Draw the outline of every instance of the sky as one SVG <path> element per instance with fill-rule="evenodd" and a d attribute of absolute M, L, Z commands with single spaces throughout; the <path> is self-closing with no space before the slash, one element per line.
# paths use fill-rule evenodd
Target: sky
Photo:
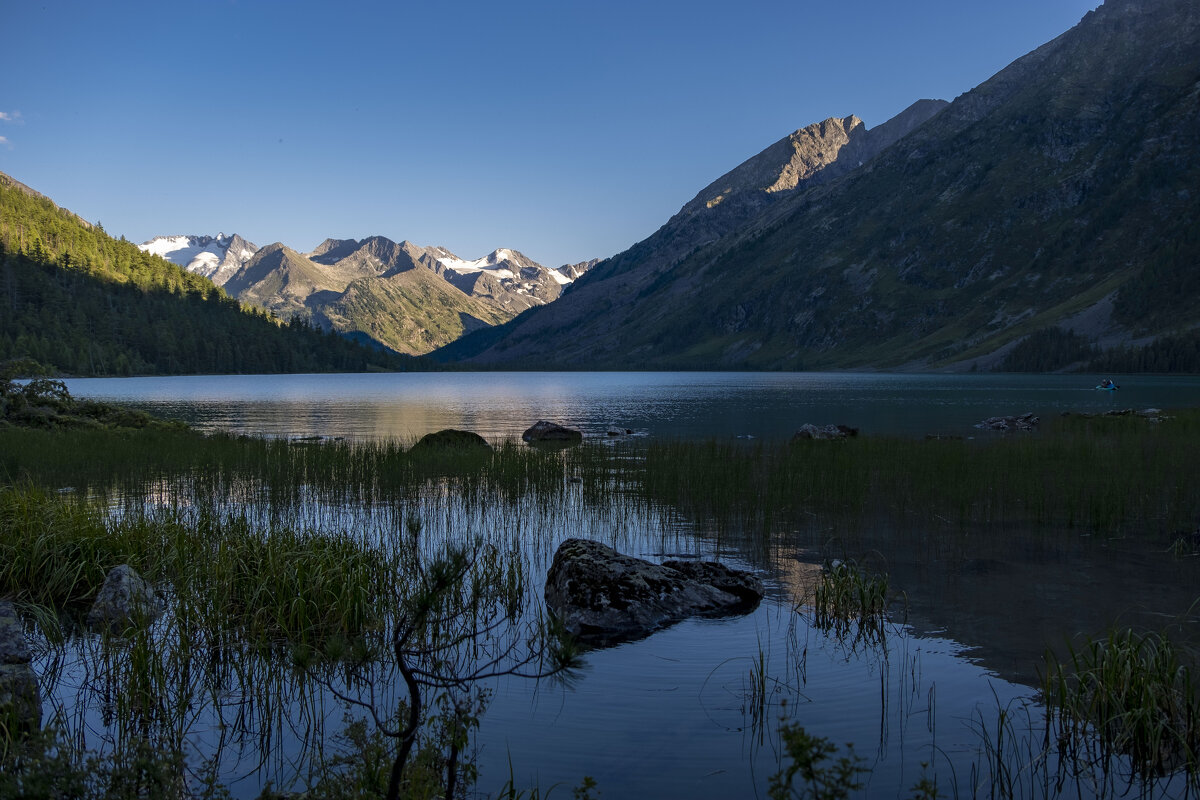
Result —
<path fill-rule="evenodd" d="M 260 246 L 280 241 L 304 253 L 325 239 L 379 236 L 441 246 L 469 260 L 506 246 L 550 267 L 615 254 L 649 235 L 707 184 L 800 126 L 855 113 L 873 128 L 921 98 L 953 99 L 1078 22 L 1099 0 L 789 0 L 632 0 L 524 2 L 333 2 L 241 0 L 127 2 L 0 0 L 0 169 L 117 236 L 139 243 L 157 235 L 238 233 Z"/>

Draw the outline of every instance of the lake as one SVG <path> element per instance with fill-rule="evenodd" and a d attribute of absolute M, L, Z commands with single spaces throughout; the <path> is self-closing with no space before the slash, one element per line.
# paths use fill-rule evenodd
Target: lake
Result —
<path fill-rule="evenodd" d="M 968 796 L 990 782 L 985 769 L 999 710 L 1016 720 L 1010 749 L 1037 750 L 1039 716 L 1036 688 L 1041 654 L 1079 634 L 1100 635 L 1115 622 L 1153 628 L 1169 621 L 1195 633 L 1198 560 L 1170 558 L 1161 542 L 1092 537 L 1086 530 L 977 541 L 955 553 L 931 552 L 887 527 L 856 532 L 852 544 L 839 544 L 836 530 L 777 530 L 767 550 L 667 508 L 601 509 L 575 497 L 524 520 L 507 519 L 500 508 L 458 516 L 446 511 L 446 527 L 538 529 L 540 541 L 530 579 L 541 582 L 556 544 L 573 535 L 594 538 L 651 561 L 683 555 L 718 559 L 764 576 L 769 596 L 755 612 L 736 618 L 687 620 L 644 639 L 587 654 L 584 672 L 567 688 L 513 680 L 498 683 L 476 738 L 480 791 L 495 792 L 511 773 L 518 787 L 537 786 L 564 796 L 587 774 L 597 779 L 602 797 L 763 797 L 781 758 L 780 722 L 788 719 L 853 750 L 871 771 L 860 797 L 900 797 L 922 777 L 922 763 L 929 763 L 946 795 Z M 988 416 L 1200 406 L 1200 377 L 1112 376 L 1122 388 L 1114 393 L 1094 390 L 1101 376 L 694 373 L 415 373 L 358 375 L 219 376 L 69 380 L 75 396 L 118 401 L 214 430 L 293 438 L 410 439 L 447 427 L 473 430 L 493 441 L 515 439 L 538 418 L 558 421 L 602 439 L 613 428 L 651 438 L 786 439 L 804 422 L 850 424 L 868 435 L 985 435 L 972 426 Z M 826 559 L 840 547 L 875 560 L 909 601 L 882 640 L 861 641 L 820 631 L 797 607 Z"/>
<path fill-rule="evenodd" d="M 540 418 L 579 428 L 588 436 L 603 436 L 613 428 L 662 437 L 697 438 L 742 436 L 775 439 L 790 437 L 802 423 L 851 425 L 866 434 L 971 434 L 973 425 L 988 416 L 1034 413 L 1045 415 L 1067 412 L 1200 406 L 1200 376 L 1113 376 L 1121 390 L 1096 391 L 1101 375 L 953 375 L 862 373 L 680 373 L 488 372 L 238 376 L 199 376 L 67 380 L 68 388 L 77 396 L 116 401 L 189 422 L 199 428 L 286 437 L 317 436 L 357 439 L 414 438 L 445 428 L 470 429 L 492 441 L 515 438 Z"/>

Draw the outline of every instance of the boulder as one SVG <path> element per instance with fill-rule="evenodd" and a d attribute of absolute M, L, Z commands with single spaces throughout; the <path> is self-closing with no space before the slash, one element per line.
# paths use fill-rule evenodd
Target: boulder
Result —
<path fill-rule="evenodd" d="M 858 429 L 839 424 L 833 424 L 822 426 L 806 423 L 800 427 L 792 439 L 793 442 L 809 439 L 824 440 L 839 439 L 857 436 Z"/>
<path fill-rule="evenodd" d="M 548 442 L 553 443 L 572 443 L 582 441 L 583 436 L 580 431 L 572 429 L 544 420 L 540 420 L 522 434 L 522 439 L 528 443 Z"/>
<path fill-rule="evenodd" d="M 1040 423 L 1040 419 L 1031 412 L 1016 416 L 999 416 L 991 417 L 973 426 L 980 429 L 999 431 L 1031 431 L 1036 430 Z"/>
<path fill-rule="evenodd" d="M 584 644 L 598 646 L 641 638 L 660 628 L 690 616 L 742 613 L 752 609 L 762 597 L 762 585 L 754 576 L 711 562 L 670 562 L 677 566 L 659 565 L 626 555 L 598 542 L 568 538 L 558 549 L 547 577 L 545 597 L 548 606 L 567 630 Z"/>
<path fill-rule="evenodd" d="M 25 640 L 23 626 L 11 602 L 0 600 L 0 728 L 28 732 L 41 729 L 42 707 L 38 679 L 31 666 L 31 655 Z"/>
<path fill-rule="evenodd" d="M 434 451 L 465 450 L 492 451 L 492 446 L 481 436 L 475 432 L 452 429 L 445 429 L 424 436 L 413 445 L 410 452 L 429 452 Z"/>
<path fill-rule="evenodd" d="M 718 562 L 689 560 L 668 560 L 663 562 L 663 566 L 678 571 L 693 581 L 716 588 L 739 598 L 744 602 L 753 606 L 761 600 L 764 590 L 761 580 L 750 572 L 734 569 Z"/>
<path fill-rule="evenodd" d="M 6 600 L 0 600 L 0 664 L 28 664 L 31 660 L 31 655 L 25 639 L 23 626 L 12 603 Z"/>
<path fill-rule="evenodd" d="M 164 603 L 154 588 L 148 583 L 128 564 L 113 568 L 108 574 L 87 616 L 87 623 L 94 629 L 105 629 L 118 634 L 131 627 L 152 623 L 164 612 Z"/>

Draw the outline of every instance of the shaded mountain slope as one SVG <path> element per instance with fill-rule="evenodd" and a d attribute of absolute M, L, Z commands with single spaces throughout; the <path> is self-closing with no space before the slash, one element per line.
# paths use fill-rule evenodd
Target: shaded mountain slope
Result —
<path fill-rule="evenodd" d="M 1200 79 L 1200 6 L 1183 0 L 1110 0 L 1075 28 L 1017 61 L 867 162 L 832 181 L 808 184 L 760 210 L 748 221 L 677 260 L 656 260 L 652 238 L 593 270 L 555 305 L 530 312 L 498 330 L 475 334 L 438 356 L 490 364 L 559 366 L 709 368 L 922 367 L 983 362 L 1034 331 L 1078 324 L 1093 340 L 1124 341 L 1188 329 L 1200 322 Z"/>
<path fill-rule="evenodd" d="M 88 224 L 44 197 L 0 173 L 0 360 L 29 357 L 56 371 L 76 375 L 357 371 L 411 368 L 418 362 L 362 347 L 339 336 L 327 335 L 300 324 L 281 326 L 261 312 L 244 307 L 210 281 L 104 233 L 100 227 Z"/>

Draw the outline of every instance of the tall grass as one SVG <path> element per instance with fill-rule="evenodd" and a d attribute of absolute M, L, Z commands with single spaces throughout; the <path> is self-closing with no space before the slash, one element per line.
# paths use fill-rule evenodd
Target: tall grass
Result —
<path fill-rule="evenodd" d="M 855 640 L 878 641 L 884 638 L 888 597 L 888 581 L 886 576 L 868 573 L 852 561 L 832 561 L 823 568 L 812 599 L 815 628 L 842 639 L 855 632 Z"/>
<path fill-rule="evenodd" d="M 1178 530 L 1193 530 L 1200 517 L 1200 501 L 1189 476 L 1200 474 L 1200 410 L 1186 410 L 1157 425 L 1135 416 L 1110 418 L 1065 417 L 1048 421 L 1044 430 L 1031 436 L 981 436 L 974 440 L 913 440 L 889 437 L 860 437 L 846 440 L 744 445 L 739 442 L 653 442 L 646 447 L 644 463 L 629 463 L 622 477 L 646 495 L 730 528 L 755 529 L 766 535 L 779 528 L 808 525 L 816 518 L 851 529 L 883 523 L 896 530 L 961 531 L 983 532 L 1012 528 L 1050 530 L 1081 529 L 1100 534 L 1164 536 Z"/>
<path fill-rule="evenodd" d="M 1148 781 L 1181 770 L 1189 776 L 1193 790 L 1200 789 L 1200 694 L 1191 670 L 1194 665 L 1167 637 L 1154 633 L 1141 634 L 1127 630 L 1115 630 L 1103 639 L 1091 640 L 1072 653 L 1066 665 L 1050 658 L 1044 685 L 1049 715 L 1060 746 L 1075 759 L 1100 764 L 1106 771 L 1126 760 L 1135 778 Z"/>
<path fill-rule="evenodd" d="M 14 595 L 44 621 L 65 618 L 67 636 L 111 567 L 128 562 L 170 597 L 170 614 L 155 627 L 126 638 L 86 637 L 84 676 L 61 669 L 60 686 L 79 679 L 73 709 L 61 708 L 56 719 L 79 731 L 99 718 L 114 721 L 131 742 L 153 738 L 171 751 L 210 725 L 239 747 L 251 741 L 258 760 L 278 752 L 281 721 L 288 716 L 320 747 L 331 687 L 387 697 L 387 630 L 415 578 L 416 567 L 448 542 L 486 542 L 488 575 L 514 604 L 538 591 L 531 578 L 556 539 L 549 527 L 577 526 L 573 533 L 612 541 L 624 527 L 664 518 L 738 537 L 745 553 L 767 565 L 778 556 L 779 533 L 811 529 L 824 540 L 877 526 L 922 536 L 937 549 L 1017 530 L 1077 531 L 1155 539 L 1194 529 L 1200 510 L 1192 476 L 1200 473 L 1200 413 L 1182 413 L 1156 427 L 1136 418 L 1055 420 L 1040 435 L 961 441 L 914 441 L 888 438 L 788 444 L 694 442 L 606 443 L 550 452 L 508 443 L 487 451 L 412 453 L 404 442 L 306 443 L 161 430 L 57 432 L 0 430 L 0 595 Z M 1056 675 L 1055 712 L 1065 740 L 1082 758 L 1125 757 L 1147 774 L 1179 767 L 1195 773 L 1196 744 L 1187 725 L 1136 747 L 1122 738 L 1167 717 L 1159 702 L 1177 719 L 1196 719 L 1188 659 L 1176 652 L 1169 657 L 1139 641 L 1135 657 L 1178 679 L 1173 689 L 1131 700 L 1133 711 L 1097 713 L 1089 670 L 1105 672 L 1104 685 L 1123 672 L 1079 654 Z M 827 566 L 812 597 L 817 628 L 838 635 L 882 630 L 889 590 L 886 580 L 847 560 Z M 753 714 L 765 719 L 771 683 L 761 650 L 748 678 Z M 1001 713 L 999 729 L 989 728 L 1001 771 L 1013 752 L 1010 721 Z M 1015 787 L 1032 785 L 1018 772 L 996 772 Z M 1032 759 L 1047 757 L 1027 735 L 1022 746 Z"/>

